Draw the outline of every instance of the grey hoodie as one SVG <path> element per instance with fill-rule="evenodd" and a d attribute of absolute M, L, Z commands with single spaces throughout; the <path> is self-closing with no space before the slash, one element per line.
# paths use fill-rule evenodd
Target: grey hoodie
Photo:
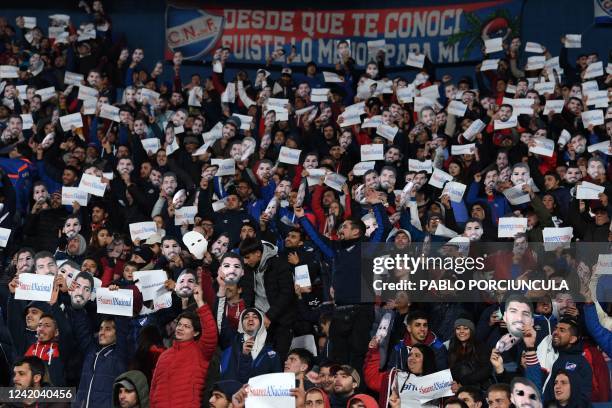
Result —
<path fill-rule="evenodd" d="M 271 307 L 267 298 L 264 283 L 264 274 L 269 260 L 277 255 L 278 251 L 278 248 L 269 242 L 262 241 L 263 250 L 260 262 L 254 275 L 255 287 L 255 307 L 265 314 Z"/>

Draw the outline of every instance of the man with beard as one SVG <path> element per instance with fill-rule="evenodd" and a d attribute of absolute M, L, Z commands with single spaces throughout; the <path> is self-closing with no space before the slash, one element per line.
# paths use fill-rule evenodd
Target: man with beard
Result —
<path fill-rule="evenodd" d="M 84 308 L 87 302 L 91 300 L 92 292 L 94 288 L 94 280 L 92 276 L 87 272 L 81 272 L 74 279 L 70 288 L 69 292 L 71 301 L 71 305 L 73 309 L 80 309 Z"/>
<path fill-rule="evenodd" d="M 576 184 L 578 182 L 582 180 L 582 173 L 579 168 L 575 161 L 570 161 L 564 176 L 564 182 L 565 186 L 569 189 L 573 188 Z"/>
<path fill-rule="evenodd" d="M 395 196 L 394 191 L 396 183 L 397 177 L 397 172 L 394 167 L 385 165 L 381 170 L 380 175 L 380 189 L 387 194 L 387 203 L 395 203 Z"/>
<path fill-rule="evenodd" d="M 506 300 L 505 312 L 503 318 L 507 326 L 508 332 L 513 336 L 518 338 L 523 337 L 524 328 L 528 326 L 533 326 L 532 307 L 531 303 L 526 299 L 519 295 L 510 295 Z"/>
<path fill-rule="evenodd" d="M 465 200 L 468 205 L 473 205 L 479 201 L 485 201 L 490 204 L 492 221 L 493 225 L 497 225 L 498 219 L 511 211 L 510 205 L 504 195 L 499 193 L 497 186 L 499 178 L 498 170 L 492 167 L 490 167 L 482 172 L 475 173 L 474 179 L 469 188 Z"/>
<path fill-rule="evenodd" d="M 592 369 L 583 354 L 583 349 L 580 340 L 580 329 L 577 321 L 571 317 L 565 317 L 560 320 L 552 334 L 544 339 L 540 345 L 536 345 L 536 332 L 532 325 L 526 326 L 524 330 L 524 336 L 526 367 L 525 372 L 526 376 L 537 384 L 543 384 L 544 391 L 543 396 L 545 401 L 554 400 L 554 376 L 559 370 L 564 369 L 575 374 L 575 381 L 572 387 L 572 400 L 576 402 L 576 406 L 590 406 L 592 391 Z"/>
<path fill-rule="evenodd" d="M 169 222 L 169 217 L 172 212 L 168 210 L 171 205 L 174 210 L 174 206 L 172 202 L 174 195 L 178 187 L 178 180 L 177 175 L 173 172 L 166 172 L 163 176 L 159 196 L 155 204 L 151 213 L 151 217 L 161 215 L 166 222 L 166 226 L 171 229 L 174 228 L 173 222 Z"/>
<path fill-rule="evenodd" d="M 193 291 L 198 282 L 196 274 L 193 270 L 185 269 L 179 276 L 176 283 L 175 288 L 175 292 L 178 297 L 182 299 L 188 298 L 193 295 Z"/>
<path fill-rule="evenodd" d="M 32 356 L 19 358 L 13 365 L 13 381 L 14 387 L 18 390 L 40 390 L 43 388 L 51 385 L 44 381 L 47 376 L 47 371 L 44 363 L 40 358 Z M 48 405 L 38 403 L 34 400 L 22 400 L 24 407 L 34 406 L 39 407 L 47 406 Z M 57 408 L 69 406 L 67 404 L 56 403 L 51 405 Z"/>
<path fill-rule="evenodd" d="M 179 242 L 175 237 L 169 236 L 165 236 L 161 241 L 161 253 L 162 255 L 158 260 L 155 266 L 156 269 L 166 269 L 170 272 L 171 280 L 176 280 L 185 268 L 185 264 L 181 256 L 181 246 Z M 170 289 L 174 289 L 173 283 L 172 286 Z"/>
<path fill-rule="evenodd" d="M 34 251 L 30 248 L 21 248 L 16 254 L 16 266 L 15 271 L 17 275 L 24 273 L 33 273 L 34 269 Z"/>

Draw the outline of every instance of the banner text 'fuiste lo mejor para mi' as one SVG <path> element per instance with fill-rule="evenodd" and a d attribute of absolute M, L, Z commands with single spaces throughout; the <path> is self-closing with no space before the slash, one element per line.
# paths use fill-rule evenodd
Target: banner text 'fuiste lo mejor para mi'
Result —
<path fill-rule="evenodd" d="M 288 55 L 294 45 L 297 56 L 293 62 L 301 65 L 313 61 L 322 67 L 335 65 L 339 59 L 336 47 L 340 40 L 350 40 L 351 55 L 359 66 L 364 67 L 378 51 L 367 43 L 385 39 L 386 65 L 404 65 L 410 51 L 426 54 L 434 63 L 450 63 L 483 59 L 481 49 L 484 39 L 519 35 L 522 0 L 508 0 L 438 6 L 374 9 L 330 10 L 267 10 L 240 8 L 181 8 L 168 4 L 166 12 L 166 44 L 169 52 L 181 51 L 187 60 L 210 59 L 215 50 L 221 47 L 229 47 L 232 52 L 229 62 L 263 64 L 274 51 L 281 47 Z"/>

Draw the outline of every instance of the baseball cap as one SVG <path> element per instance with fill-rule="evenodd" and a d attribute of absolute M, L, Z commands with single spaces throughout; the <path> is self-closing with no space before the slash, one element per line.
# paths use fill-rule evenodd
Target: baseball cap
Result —
<path fill-rule="evenodd" d="M 237 128 L 235 129 L 240 129 L 241 125 L 241 120 L 239 117 L 232 115 L 227 119 L 226 123 L 232 124 Z"/>
<path fill-rule="evenodd" d="M 291 68 L 290 68 L 286 67 L 288 68 L 283 68 L 281 72 L 281 75 L 287 75 L 291 76 L 292 75 L 292 71 Z"/>
<path fill-rule="evenodd" d="M 141 246 L 143 247 L 138 247 L 133 250 L 133 255 L 139 256 L 145 263 L 149 263 L 153 257 L 153 253 L 151 249 L 147 247 Z"/>
<path fill-rule="evenodd" d="M 119 386 L 124 388 L 128 390 L 129 391 L 135 390 L 135 386 L 129 380 L 125 379 L 117 383 Z"/>
<path fill-rule="evenodd" d="M 343 372 L 351 376 L 359 388 L 360 384 L 360 376 L 356 369 L 355 369 L 349 365 L 342 365 L 338 367 L 337 367 L 334 373 L 332 374 L 336 375 L 339 372 Z"/>

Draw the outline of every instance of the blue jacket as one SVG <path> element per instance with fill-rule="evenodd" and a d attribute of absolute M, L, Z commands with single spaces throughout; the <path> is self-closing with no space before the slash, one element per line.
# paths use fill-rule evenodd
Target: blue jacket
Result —
<path fill-rule="evenodd" d="M 222 354 L 220 364 L 221 378 L 227 380 L 231 379 L 236 380 L 244 384 L 252 377 L 282 371 L 282 365 L 278 354 L 268 345 L 264 346 L 253 361 L 251 354 L 245 355 L 242 351 L 242 344 L 243 334 L 238 333 L 234 338 L 230 347 L 226 348 Z"/>
<path fill-rule="evenodd" d="M 338 305 L 345 305 L 358 304 L 362 302 L 361 285 L 361 270 L 362 256 L 361 245 L 362 241 L 358 240 L 349 242 L 347 241 L 331 241 L 319 235 L 309 220 L 305 217 L 302 217 L 298 220 L 310 238 L 323 254 L 326 259 L 332 263 L 332 286 L 334 290 L 335 303 Z M 384 230 L 383 215 L 384 209 L 381 204 L 375 204 L 374 211 L 378 227 L 372 234 L 370 242 L 382 242 Z"/>
<path fill-rule="evenodd" d="M 597 312 L 594 304 L 586 304 L 584 307 L 585 321 L 587 329 L 591 336 L 608 356 L 612 356 L 612 331 L 609 330 L 602 326 L 597 315 Z"/>
<path fill-rule="evenodd" d="M 28 205 L 33 185 L 32 180 L 36 173 L 35 168 L 29 160 L 23 159 L 14 159 L 1 157 L 0 160 L 0 166 L 7 174 L 11 181 L 16 193 L 16 201 L 17 211 L 22 214 L 26 213 L 28 209 Z"/>
<path fill-rule="evenodd" d="M 84 355 L 81 378 L 73 407 L 83 408 L 108 407 L 112 405 L 113 385 L 116 377 L 127 371 L 128 351 L 128 327 L 129 319 L 124 317 L 115 317 L 116 337 L 116 343 L 109 345 L 100 348 L 94 338 L 86 312 L 82 310 L 72 312 L 73 330 Z"/>
<path fill-rule="evenodd" d="M 494 193 L 493 204 L 490 206 L 491 210 L 492 221 L 493 225 L 497 225 L 499 218 L 512 211 L 510 204 L 506 198 L 503 194 Z M 488 201 L 486 196 L 479 195 L 480 188 L 480 184 L 474 181 L 470 185 L 465 200 L 468 205 L 471 205 L 476 202 L 480 200 Z"/>
<path fill-rule="evenodd" d="M 559 370 L 563 369 L 571 373 L 576 381 L 572 385 L 572 401 L 576 401 L 580 407 L 586 407 L 590 406 L 592 391 L 592 369 L 588 362 L 583 355 L 582 346 L 580 341 L 566 349 L 559 351 L 559 355 L 552 367 L 550 375 L 543 391 L 543 401 L 549 401 L 554 400 L 554 378 Z M 531 379 L 541 390 L 544 386 L 546 376 L 543 372 L 539 363 L 534 365 L 527 365 L 525 373 L 527 378 Z"/>

